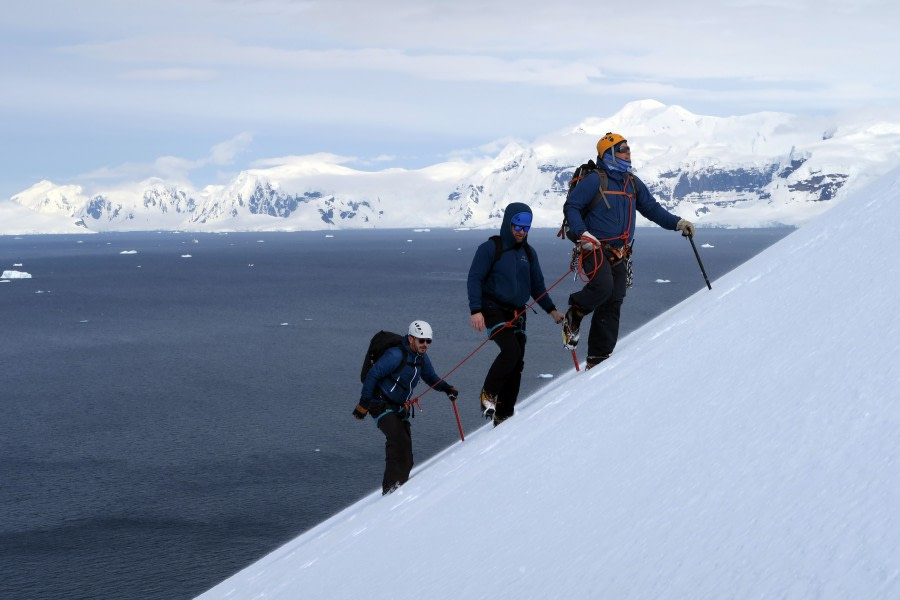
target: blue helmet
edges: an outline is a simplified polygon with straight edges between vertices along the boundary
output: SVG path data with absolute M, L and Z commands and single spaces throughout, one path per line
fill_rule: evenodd
M 528 212 L 520 212 L 513 215 L 511 221 L 512 225 L 516 225 L 526 227 L 530 227 L 532 222 L 532 213 Z

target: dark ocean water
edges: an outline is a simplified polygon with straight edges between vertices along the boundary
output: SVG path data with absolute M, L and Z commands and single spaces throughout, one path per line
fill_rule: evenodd
M 358 423 L 349 415 L 359 396 L 358 372 L 369 337 L 380 328 L 403 332 L 412 319 L 429 320 L 435 331 L 430 355 L 439 374 L 447 373 L 484 339 L 470 328 L 464 281 L 475 248 L 493 231 L 382 231 L 227 234 L 144 233 L 71 236 L 0 236 L 0 270 L 22 270 L 34 276 L 0 285 L 0 598 L 32 599 L 129 598 L 170 600 L 194 597 L 380 486 L 384 439 L 370 420 Z M 705 286 L 689 243 L 678 235 L 653 227 L 638 231 L 635 259 L 636 278 L 623 307 L 622 336 Z M 714 280 L 790 232 L 787 228 L 753 230 L 700 230 L 696 241 L 714 288 Z M 529 339 L 521 399 L 551 382 L 540 374 L 557 375 L 573 367 L 569 353 L 562 349 L 559 330 L 543 312 L 529 314 Z M 444 394 L 426 394 L 412 427 L 418 463 L 458 440 L 455 419 Z M 496 351 L 491 343 L 447 378 L 462 391 L 458 406 L 465 431 L 482 427 L 477 398 L 485 372 Z M 535 229 L 528 238 L 538 251 L 548 287 L 567 272 L 569 244 L 556 240 L 552 231 Z M 578 287 L 568 275 L 550 294 L 560 308 Z

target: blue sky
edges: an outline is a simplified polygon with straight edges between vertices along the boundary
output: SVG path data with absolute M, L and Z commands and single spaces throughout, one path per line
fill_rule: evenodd
M 151 176 L 190 180 L 196 186 L 221 182 L 240 170 L 280 156 L 328 152 L 352 158 L 349 165 L 366 169 L 422 166 L 508 138 L 529 140 L 595 116 L 610 116 L 629 101 L 650 98 L 701 114 L 726 116 L 766 110 L 818 114 L 900 103 L 900 88 L 893 57 L 900 55 L 900 7 L 892 0 L 863 0 L 853 3 L 824 0 L 724 0 L 671 3 L 654 0 L 636 3 L 428 1 L 272 0 L 36 1 L 5 6 L 0 31 L 0 67 L 5 90 L 0 95 L 1 200 L 45 178 L 58 184 L 142 179 Z

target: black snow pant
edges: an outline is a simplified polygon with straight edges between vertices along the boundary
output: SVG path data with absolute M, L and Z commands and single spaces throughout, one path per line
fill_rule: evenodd
M 626 294 L 626 269 L 624 261 L 619 261 L 614 264 L 610 263 L 610 254 L 602 255 L 599 251 L 587 253 L 583 261 L 583 272 L 590 273 L 594 270 L 596 261 L 600 260 L 601 264 L 583 289 L 570 295 L 568 304 L 576 306 L 579 311 L 585 314 L 592 313 L 587 350 L 589 356 L 605 356 L 612 353 L 617 342 L 620 320 L 620 310 Z M 580 330 L 584 331 L 583 323 Z
M 500 349 L 500 353 L 493 362 L 485 378 L 483 387 L 486 392 L 495 395 L 497 401 L 496 418 L 502 420 L 512 416 L 519 392 L 524 363 L 526 339 L 526 313 L 523 311 L 516 321 L 509 327 L 503 328 L 493 339 Z M 515 310 L 489 307 L 482 310 L 488 332 L 493 328 L 511 320 L 515 315 Z
M 407 412 L 398 413 L 393 411 L 386 411 L 378 419 L 377 426 L 386 437 L 385 450 L 385 468 L 382 485 L 383 495 L 392 492 L 394 488 L 407 482 L 414 463 L 413 456 L 410 422 L 404 418 Z

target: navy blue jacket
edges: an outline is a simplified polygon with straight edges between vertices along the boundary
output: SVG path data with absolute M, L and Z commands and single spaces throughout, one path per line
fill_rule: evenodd
M 517 244 L 511 230 L 511 221 L 513 216 L 522 212 L 532 212 L 529 206 L 523 203 L 511 203 L 505 210 L 500 232 L 502 252 L 499 259 L 495 264 L 496 246 L 494 241 L 489 239 L 478 247 L 472 261 L 468 275 L 467 284 L 469 307 L 472 314 L 482 311 L 484 307 L 521 308 L 528 304 L 530 298 L 540 298 L 537 303 L 548 313 L 556 309 L 549 295 L 544 295 L 546 288 L 535 248 L 526 249 L 524 244 Z
M 569 227 L 576 238 L 587 230 L 599 240 L 607 241 L 613 246 L 620 247 L 624 241 L 621 236 L 627 235 L 628 245 L 633 241 L 635 229 L 635 210 L 639 211 L 643 216 L 665 229 L 674 230 L 680 218 L 669 212 L 655 200 L 644 183 L 632 175 L 627 177 L 628 181 L 626 190 L 626 173 L 608 170 L 601 164 L 608 177 L 608 191 L 624 192 L 631 194 L 631 198 L 621 194 L 606 194 L 610 207 L 602 200 L 582 219 L 581 212 L 592 203 L 600 186 L 600 175 L 594 171 L 577 183 L 564 207 Z
M 392 404 L 401 405 L 413 397 L 413 390 L 421 378 L 431 386 L 438 382 L 440 378 L 435 371 L 428 356 L 424 354 L 419 354 L 411 349 L 405 337 L 403 345 L 389 348 L 370 369 L 363 384 L 360 403 L 364 408 L 368 408 L 370 402 L 376 399 L 376 390 L 379 390 L 383 399 Z M 445 381 L 441 381 L 434 389 L 444 392 L 452 387 Z M 402 362 L 404 367 L 400 368 Z M 396 372 L 396 376 L 391 376 Z

